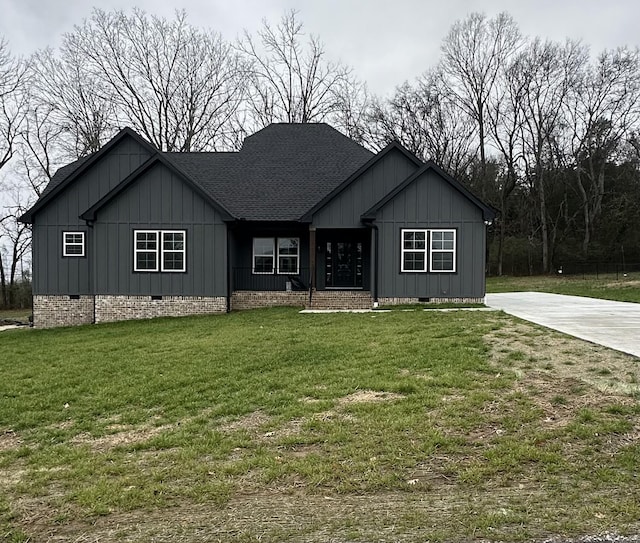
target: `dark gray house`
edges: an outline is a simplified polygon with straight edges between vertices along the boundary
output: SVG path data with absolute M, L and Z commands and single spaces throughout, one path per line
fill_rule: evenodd
M 273 124 L 247 138 L 239 153 L 162 153 L 130 129 L 124 129 L 99 151 L 60 169 L 36 204 L 20 219 L 33 227 L 34 325 L 42 327 L 172 315 L 198 314 L 274 305 L 296 305 L 317 308 L 368 308 L 379 304 L 450 300 L 482 300 L 485 294 L 485 253 L 486 225 L 494 219 L 495 212 L 433 163 L 424 163 L 395 142 L 375 155 L 325 124 Z

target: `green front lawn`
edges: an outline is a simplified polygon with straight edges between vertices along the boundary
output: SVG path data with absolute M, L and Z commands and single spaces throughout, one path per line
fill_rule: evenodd
M 416 541 L 521 540 L 554 534 L 579 535 L 606 531 L 625 532 L 640 528 L 637 470 L 640 460 L 637 430 L 640 423 L 638 360 L 529 325 L 500 313 L 464 312 L 406 312 L 300 315 L 295 309 L 270 309 L 217 316 L 122 323 L 53 330 L 2 331 L 0 347 L 0 535 L 10 541 L 72 540 L 287 541 Z
M 631 273 L 626 276 L 612 274 L 608 275 L 601 274 L 597 277 L 593 275 L 584 277 L 582 275 L 570 276 L 554 275 L 556 276 L 492 277 L 487 277 L 487 292 L 540 291 L 561 294 L 592 297 L 621 301 L 640 303 L 640 273 Z

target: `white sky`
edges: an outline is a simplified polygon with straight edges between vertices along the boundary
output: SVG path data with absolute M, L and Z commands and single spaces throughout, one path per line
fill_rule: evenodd
M 411 80 L 437 63 L 441 41 L 453 23 L 476 10 L 491 16 L 506 10 L 515 18 L 523 34 L 562 41 L 566 38 L 582 39 L 595 54 L 604 49 L 625 45 L 635 47 L 640 44 L 640 2 L 634 0 L 391 0 L 136 0 L 135 5 L 150 13 L 171 17 L 176 9 L 186 9 L 191 24 L 213 28 L 231 41 L 246 28 L 251 32 L 258 28 L 265 17 L 274 24 L 287 9 L 296 8 L 306 30 L 321 37 L 329 57 L 347 63 L 375 94 L 387 94 L 406 80 Z M 92 5 L 84 0 L 0 0 L 0 37 L 4 36 L 15 53 L 27 55 L 39 48 L 57 45 L 63 33 L 67 32 L 91 13 Z M 132 5 L 130 0 L 101 0 L 99 7 L 106 10 L 114 8 L 127 9 Z

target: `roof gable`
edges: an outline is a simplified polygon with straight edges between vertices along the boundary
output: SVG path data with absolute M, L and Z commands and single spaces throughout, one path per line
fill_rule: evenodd
M 25 223 L 32 223 L 34 214 L 45 206 L 87 171 L 102 158 L 107 155 L 119 144 L 127 138 L 131 138 L 151 154 L 157 153 L 157 149 L 145 140 L 130 128 L 125 127 L 108 142 L 98 151 L 86 157 L 81 158 L 76 161 L 61 168 L 57 171 L 36 203 L 25 213 L 18 219 Z
M 313 215 L 319 211 L 351 185 L 363 174 L 369 169 L 382 160 L 394 150 L 400 152 L 418 167 L 423 164 L 421 160 L 411 153 L 398 142 L 393 141 L 377 154 L 372 156 L 368 161 L 355 171 L 338 186 L 319 201 L 302 216 L 300 220 L 306 222 L 311 222 Z
M 162 164 L 173 172 L 187 184 L 206 201 L 210 203 L 222 216 L 223 220 L 229 220 L 233 218 L 227 210 L 211 197 L 211 195 L 206 191 L 200 185 L 193 181 L 191 177 L 185 173 L 162 154 L 156 153 L 133 172 L 124 179 L 102 198 L 79 216 L 86 221 L 95 221 L 98 211 L 124 191 L 128 187 L 154 166 L 158 164 Z
M 375 220 L 377 213 L 388 203 L 404 190 L 419 177 L 426 172 L 431 170 L 437 174 L 458 192 L 481 210 L 485 221 L 494 221 L 497 212 L 494 208 L 484 203 L 470 191 L 461 183 L 448 174 L 433 162 L 429 161 L 420 168 L 368 210 L 361 215 L 361 220 L 366 221 Z

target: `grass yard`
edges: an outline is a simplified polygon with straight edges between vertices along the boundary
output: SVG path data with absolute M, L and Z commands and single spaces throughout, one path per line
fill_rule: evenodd
M 465 541 L 481 539 L 510 541 L 611 532 L 624 534 L 640 530 L 640 432 L 640 360 L 536 327 L 497 312 L 406 312 L 299 315 L 295 309 L 269 309 L 215 316 L 122 323 L 55 330 L 16 330 L 0 334 L 0 538 L 9 541 L 305 541 Z
M 640 303 L 640 273 L 629 273 L 627 277 L 614 274 L 601 274 L 597 277 L 593 275 L 584 277 L 582 275 L 570 276 L 557 275 L 553 276 L 536 276 L 514 277 L 507 276 L 487 278 L 487 292 L 540 291 L 561 294 L 592 297 L 620 301 Z

